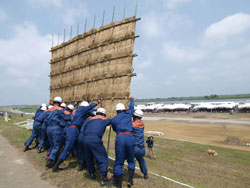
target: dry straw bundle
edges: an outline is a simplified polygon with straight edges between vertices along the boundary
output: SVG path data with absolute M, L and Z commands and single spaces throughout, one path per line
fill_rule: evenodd
M 106 109 L 109 117 L 115 115 L 115 111 L 114 107 L 117 103 L 121 102 L 127 105 L 127 100 L 130 94 L 130 85 L 132 73 L 133 49 L 135 37 L 135 27 L 137 19 L 135 17 L 131 17 L 118 22 L 112 23 L 104 26 L 98 29 L 93 29 L 66 42 L 51 49 L 52 55 L 51 61 L 50 88 L 50 97 L 51 101 L 55 96 L 61 96 L 66 103 L 72 103 L 76 101 L 89 100 L 94 100 L 103 99 L 103 105 Z

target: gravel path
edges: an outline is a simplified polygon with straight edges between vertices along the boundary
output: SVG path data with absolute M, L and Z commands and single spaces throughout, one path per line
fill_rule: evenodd
M 1 135 L 0 136 L 0 187 L 3 188 L 35 188 L 33 187 L 40 188 L 54 188 L 49 183 L 41 179 L 39 171 L 35 169 L 33 165 L 29 163 L 23 158 L 20 155 L 16 149 Z

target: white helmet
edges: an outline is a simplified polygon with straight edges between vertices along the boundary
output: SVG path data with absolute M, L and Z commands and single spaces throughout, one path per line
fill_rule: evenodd
M 43 111 L 47 110 L 47 107 L 46 106 L 42 106 L 41 109 Z
M 103 108 L 98 108 L 97 110 L 97 114 L 98 112 L 103 114 L 106 115 L 106 110 Z
M 60 102 L 62 102 L 62 98 L 60 97 L 55 97 L 53 101 L 56 102 L 62 103 Z
M 134 112 L 135 117 L 136 116 L 139 117 L 143 117 L 143 113 L 144 114 L 142 110 L 138 109 Z
M 85 107 L 89 106 L 89 103 L 86 101 L 82 101 L 80 105 L 81 106 Z
M 53 107 L 53 105 L 49 105 L 48 108 L 49 109 Z
M 46 107 L 47 106 L 44 102 L 43 104 L 42 102 L 41 107 L 44 106 Z
M 65 103 L 61 103 L 61 105 L 60 106 L 64 108 L 66 107 L 66 104 Z
M 69 108 L 70 110 L 74 110 L 74 106 L 71 104 L 70 104 L 66 107 Z
M 125 110 L 125 108 L 124 104 L 120 103 L 119 102 L 116 106 L 116 111 L 121 110 Z

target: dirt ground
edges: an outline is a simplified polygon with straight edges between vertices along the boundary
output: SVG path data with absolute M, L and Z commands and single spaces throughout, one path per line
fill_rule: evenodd
M 238 145 L 225 144 L 224 141 L 229 137 L 233 136 L 238 138 L 244 143 L 250 143 L 250 114 L 244 113 L 236 113 L 233 115 L 226 113 L 193 113 L 189 114 L 185 113 L 161 113 L 159 114 L 145 114 L 145 117 L 156 117 L 177 118 L 175 119 L 168 119 L 151 121 L 149 120 L 144 120 L 145 124 L 145 132 L 150 131 L 159 131 L 164 133 L 164 138 L 172 139 L 176 140 L 187 141 L 195 143 L 205 144 L 243 150 L 250 151 L 250 147 L 243 145 Z M 249 124 L 241 124 L 240 121 L 245 122 L 249 122 Z M 220 122 L 221 120 L 225 120 L 227 122 Z M 206 119 L 208 121 L 202 121 Z M 217 119 L 219 122 L 216 122 Z M 189 120 L 182 120 L 187 119 Z M 239 123 L 236 122 L 239 121 Z

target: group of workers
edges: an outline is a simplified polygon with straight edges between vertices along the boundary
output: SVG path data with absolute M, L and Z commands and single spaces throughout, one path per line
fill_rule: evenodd
M 116 187 L 122 187 L 123 166 L 125 160 L 127 160 L 128 166 L 128 177 L 127 186 L 130 187 L 133 185 L 133 179 L 135 168 L 135 157 L 139 164 L 140 169 L 143 174 L 144 179 L 148 179 L 148 173 L 146 163 L 144 159 L 145 154 L 144 139 L 144 124 L 142 120 L 143 112 L 139 110 L 134 111 L 134 98 L 130 97 L 129 107 L 125 107 L 121 102 L 116 105 L 116 109 L 117 115 L 112 119 L 106 118 L 106 111 L 102 106 L 100 101 L 90 104 L 86 101 L 81 102 L 77 108 L 77 104 L 71 104 L 67 105 L 62 102 L 62 97 L 55 97 L 53 101 L 53 106 L 46 106 L 46 104 L 42 104 L 38 109 L 34 117 L 34 121 L 32 133 L 28 140 L 25 143 L 24 151 L 29 150 L 33 140 L 36 139 L 37 152 L 40 153 L 46 148 L 48 151 L 46 166 L 48 168 L 52 168 L 52 172 L 57 172 L 60 170 L 59 166 L 71 153 L 75 153 L 78 159 L 79 165 L 78 171 L 82 171 L 86 167 L 92 180 L 96 178 L 95 173 L 94 160 L 97 164 L 101 175 L 101 180 L 100 185 L 104 186 L 113 184 Z M 102 138 L 105 132 L 107 126 L 111 125 L 113 130 L 116 134 L 115 145 L 115 159 L 112 182 L 107 178 L 108 168 L 108 155 L 103 143 Z M 94 109 L 98 104 L 101 107 Z M 63 147 L 63 152 L 59 152 Z

